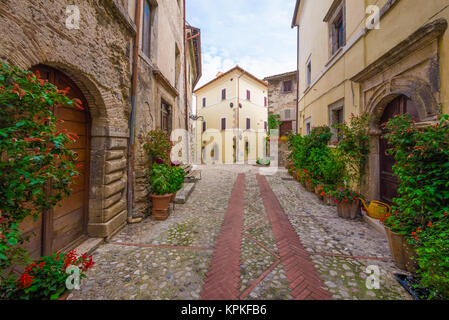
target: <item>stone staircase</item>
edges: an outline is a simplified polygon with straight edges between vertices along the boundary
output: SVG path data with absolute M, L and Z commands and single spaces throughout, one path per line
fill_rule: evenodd
M 190 165 L 183 165 L 182 167 L 186 174 L 185 179 L 185 183 L 184 183 L 182 188 L 177 194 L 175 199 L 175 203 L 178 204 L 183 204 L 187 202 L 188 198 L 193 191 L 195 187 L 196 182 L 200 180 L 201 180 L 201 170 L 193 170 L 193 166 L 189 164 Z

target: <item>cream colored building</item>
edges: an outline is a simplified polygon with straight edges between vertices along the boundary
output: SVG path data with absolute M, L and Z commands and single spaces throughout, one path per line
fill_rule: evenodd
M 299 73 L 298 130 L 303 134 L 307 134 L 313 127 L 332 124 L 349 120 L 351 115 L 367 112 L 372 116 L 370 127 L 371 150 L 364 192 L 370 200 L 391 201 L 397 189 L 397 183 L 392 174 L 392 160 L 385 156 L 385 147 L 380 139 L 381 133 L 380 124 L 396 113 L 411 113 L 422 124 L 433 123 L 441 113 L 449 113 L 449 33 L 446 29 L 449 16 L 448 0 L 319 0 L 297 0 L 292 26 L 298 28 L 298 65 Z
M 201 154 L 204 161 L 211 161 L 227 163 L 241 163 L 245 161 L 251 163 L 256 161 L 258 157 L 263 157 L 265 148 L 264 141 L 266 136 L 267 122 L 268 88 L 266 82 L 259 79 L 241 68 L 237 66 L 224 73 L 219 73 L 216 78 L 195 91 L 198 117 L 196 128 L 196 162 L 201 163 Z

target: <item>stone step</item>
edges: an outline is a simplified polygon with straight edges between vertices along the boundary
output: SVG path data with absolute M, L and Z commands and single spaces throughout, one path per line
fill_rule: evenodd
M 186 164 L 188 165 L 183 165 L 181 166 L 182 168 L 186 174 L 186 175 L 190 173 L 192 169 L 193 166 L 190 164 Z
M 185 181 L 188 182 L 194 182 L 200 180 L 201 180 L 201 170 L 194 170 L 185 176 Z
M 88 238 L 87 240 L 82 243 L 77 247 L 74 249 L 79 253 L 83 253 L 87 252 L 88 255 L 92 254 L 104 241 L 104 239 L 102 238 Z
M 184 204 L 187 202 L 188 198 L 193 191 L 195 186 L 195 183 L 184 183 L 181 190 L 177 192 L 177 194 L 175 198 L 175 203 L 178 204 Z

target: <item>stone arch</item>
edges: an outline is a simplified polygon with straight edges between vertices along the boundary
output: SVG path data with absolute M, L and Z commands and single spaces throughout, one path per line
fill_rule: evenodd
M 366 110 L 372 116 L 370 128 L 374 130 L 378 128 L 380 119 L 386 106 L 393 100 L 399 96 L 403 95 L 410 99 L 415 105 L 419 115 L 420 121 L 431 121 L 437 118 L 439 111 L 439 107 L 437 99 L 438 93 L 433 92 L 431 85 L 426 81 L 417 77 L 409 76 L 405 77 L 396 77 L 387 82 L 384 83 L 377 88 L 367 103 Z
M 107 94 L 101 91 L 103 90 L 97 86 L 92 76 L 84 72 L 75 66 L 65 62 L 59 62 L 50 60 L 48 61 L 39 62 L 38 64 L 46 65 L 62 72 L 68 76 L 79 88 L 83 93 L 88 103 L 93 125 L 106 125 L 108 117 L 107 110 L 105 103 L 105 97 L 107 100 Z

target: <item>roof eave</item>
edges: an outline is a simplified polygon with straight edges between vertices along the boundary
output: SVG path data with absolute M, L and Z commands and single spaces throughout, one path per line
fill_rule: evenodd
M 299 25 L 297 24 L 296 23 L 297 17 L 301 1 L 302 0 L 296 0 L 296 3 L 294 13 L 292 20 L 291 28 L 293 28 Z

